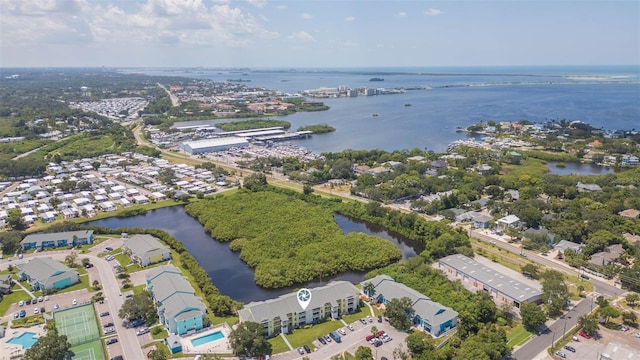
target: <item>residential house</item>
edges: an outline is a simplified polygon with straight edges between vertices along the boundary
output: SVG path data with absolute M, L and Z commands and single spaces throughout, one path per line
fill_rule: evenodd
M 639 211 L 635 209 L 628 209 L 618 212 L 618 216 L 619 215 L 626 218 L 636 219 L 640 218 L 640 211 Z
M 19 272 L 20 280 L 29 282 L 33 291 L 56 289 L 62 289 L 79 282 L 78 272 L 74 269 L 70 268 L 51 258 L 46 257 L 44 258 L 34 258 L 25 263 L 17 265 Z
M 584 184 L 580 182 L 578 182 L 576 186 L 577 190 L 583 192 L 598 191 L 602 190 L 600 186 L 596 184 Z
M 274 299 L 246 304 L 238 313 L 241 322 L 250 321 L 262 324 L 266 331 L 267 336 L 271 337 L 281 333 L 290 333 L 293 329 L 316 323 L 328 318 L 338 319 L 344 314 L 352 313 L 358 310 L 358 289 L 352 284 L 346 281 L 332 281 L 326 285 L 312 289 L 312 296 L 308 306 L 305 310 L 300 306 L 295 293 L 286 294 Z
M 571 249 L 571 250 L 576 252 L 579 253 L 581 252 L 584 246 L 583 244 L 579 244 L 565 240 L 561 240 L 560 242 L 555 245 L 554 246 L 554 250 L 555 249 L 560 253 L 564 253 L 567 249 Z
M 515 215 L 511 214 L 499 219 L 498 219 L 496 223 L 499 229 L 504 231 L 505 230 L 510 227 L 512 228 L 516 228 L 520 227 L 521 223 L 519 218 Z
M 371 279 L 363 281 L 361 284 L 362 293 L 372 299 L 373 303 L 380 303 L 384 304 L 393 299 L 399 299 L 406 297 L 410 299 L 414 313 L 409 314 L 412 325 L 417 327 L 435 337 L 442 335 L 457 325 L 458 319 L 458 313 L 451 309 L 431 300 L 426 296 L 414 290 L 386 275 L 380 275 Z M 374 286 L 372 291 L 365 290 L 368 282 Z
M 487 164 L 481 164 L 481 165 L 477 167 L 477 170 L 481 175 L 486 176 L 491 174 L 493 170 L 491 166 Z
M 615 244 L 606 247 L 603 251 L 593 254 L 591 256 L 589 263 L 596 266 L 604 266 L 609 265 L 613 263 L 623 254 L 624 254 L 625 250 L 621 244 Z
M 521 304 L 525 302 L 538 302 L 541 300 L 542 292 L 540 288 L 532 285 L 524 283 L 510 276 L 506 275 L 507 271 L 497 271 L 492 268 L 487 267 L 468 257 L 458 254 L 454 254 L 438 260 L 437 268 L 441 270 L 452 280 L 459 280 L 467 286 L 477 291 L 485 291 L 493 297 L 496 302 L 501 303 L 506 303 L 520 309 Z
M 36 248 L 41 249 L 66 246 L 74 246 L 86 244 L 92 244 L 94 240 L 93 230 L 83 230 L 79 231 L 74 231 L 54 233 L 31 234 L 26 236 L 21 242 L 23 250 L 27 250 Z
M 2 274 L 4 275 L 0 275 L 0 299 L 2 295 L 10 294 L 9 293 L 11 292 L 11 288 L 13 284 L 13 281 L 11 277 L 11 274 Z
M 124 239 L 123 238 L 124 250 L 130 257 L 131 261 L 139 264 L 144 267 L 149 265 L 155 263 L 171 259 L 171 256 L 169 248 L 161 243 L 157 238 L 147 234 L 137 234 L 130 238 Z
M 486 229 L 490 227 L 490 223 L 493 219 L 493 216 L 483 214 L 479 213 L 475 213 L 472 217 L 471 219 L 473 223 L 475 228 L 484 229 Z

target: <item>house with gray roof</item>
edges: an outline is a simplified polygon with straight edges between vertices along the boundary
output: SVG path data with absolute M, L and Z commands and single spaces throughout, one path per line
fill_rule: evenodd
M 345 281 L 333 281 L 324 286 L 311 289 L 312 296 L 306 310 L 300 306 L 295 293 L 286 294 L 274 299 L 246 304 L 238 313 L 240 321 L 249 321 L 259 323 L 266 329 L 267 336 L 271 337 L 281 333 L 289 333 L 295 328 L 299 328 L 309 324 L 317 323 L 329 317 L 337 319 L 343 315 L 355 312 L 359 307 L 358 297 L 359 291 L 353 284 Z
M 127 239 L 123 239 L 124 251 L 130 256 L 131 261 L 139 264 L 144 267 L 152 264 L 171 259 L 171 256 L 169 248 L 161 243 L 157 238 L 147 234 L 137 234 L 132 237 Z
M 23 250 L 36 249 L 42 250 L 48 248 L 70 246 L 75 246 L 83 244 L 92 244 L 94 240 L 93 230 L 83 230 L 79 231 L 73 231 L 53 233 L 29 234 L 21 242 Z
M 483 265 L 473 259 L 463 255 L 458 254 L 454 254 L 438 260 L 437 268 L 443 271 L 447 277 L 453 280 L 459 280 L 464 284 L 473 289 L 485 291 L 493 297 L 496 302 L 506 303 L 519 308 L 522 303 L 527 302 L 538 302 L 541 300 L 542 292 L 540 288 L 516 279 L 510 276 L 496 270 Z
M 183 335 L 192 333 L 202 329 L 204 325 L 203 321 L 206 315 L 206 308 L 201 299 L 195 295 L 195 291 L 191 285 L 181 274 L 180 270 L 173 266 L 164 265 L 151 270 L 146 276 L 146 288 L 151 294 L 156 304 L 160 322 L 165 325 L 169 333 L 179 335 Z
M 70 268 L 51 258 L 34 258 L 23 264 L 18 264 L 19 274 L 21 281 L 28 281 L 31 285 L 33 291 L 56 289 L 62 289 L 79 282 L 78 272 L 74 269 Z
M 584 246 L 583 244 L 579 244 L 569 241 L 565 240 L 561 240 L 561 241 L 554 245 L 554 249 L 558 250 L 558 252 L 563 253 L 568 249 L 570 249 L 576 252 L 577 253 L 581 253 L 582 249 Z
M 456 326 L 458 321 L 458 313 L 452 309 L 433 301 L 428 297 L 405 285 L 397 282 L 392 278 L 386 275 L 380 275 L 371 279 L 363 281 L 361 288 L 364 294 L 372 299 L 373 302 L 385 304 L 392 299 L 399 299 L 406 297 L 411 300 L 413 311 L 409 316 L 412 324 L 420 328 L 434 337 L 440 336 Z M 365 284 L 370 283 L 374 286 L 373 291 L 365 291 Z

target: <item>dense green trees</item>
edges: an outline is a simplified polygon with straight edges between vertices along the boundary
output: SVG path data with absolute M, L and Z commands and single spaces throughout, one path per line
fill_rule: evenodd
M 389 323 L 393 326 L 400 330 L 404 330 L 408 329 L 411 325 L 409 318 L 410 314 L 414 312 L 412 305 L 411 299 L 407 297 L 400 298 L 402 299 L 394 298 L 387 301 L 385 305 L 385 316 L 389 319 Z
M 373 356 L 372 351 L 370 347 L 360 346 L 359 346 L 356 351 L 354 356 L 356 360 L 369 360 L 373 358 Z
M 216 127 L 224 131 L 234 131 L 255 129 L 271 127 L 283 127 L 286 129 L 290 129 L 291 123 L 287 121 L 280 120 L 262 119 L 252 119 L 250 120 L 237 121 L 233 122 L 221 123 L 216 124 Z
M 190 204 L 186 208 L 187 213 L 197 218 L 214 238 L 220 241 L 232 241 L 230 245 L 231 249 L 240 252 L 241 259 L 255 270 L 255 280 L 258 285 L 270 288 L 288 286 L 299 283 L 349 270 L 361 271 L 383 266 L 400 258 L 401 254 L 395 245 L 383 239 L 359 233 L 343 234 L 332 216 L 333 211 L 330 207 L 315 205 L 301 200 L 294 196 L 272 191 L 246 192 L 242 191 L 230 196 L 219 197 Z
M 120 309 L 118 315 L 122 319 L 135 320 L 144 319 L 146 324 L 150 325 L 157 321 L 158 317 L 152 297 L 149 292 L 145 291 L 139 294 L 135 294 L 133 297 L 126 300 Z
M 521 304 L 520 314 L 522 318 L 523 324 L 528 331 L 534 331 L 547 320 L 547 317 L 543 310 L 537 304 L 533 303 L 526 302 Z
M 596 316 L 594 315 L 581 315 L 578 321 L 578 324 L 583 332 L 591 336 L 593 336 L 597 333 L 598 329 L 598 320 Z
M 25 352 L 24 359 L 27 360 L 67 360 L 75 355 L 71 350 L 71 345 L 68 341 L 66 335 L 58 335 L 53 332 L 49 332 L 46 336 L 40 337 L 32 347 L 28 348 Z
M 251 356 L 259 356 L 270 355 L 272 351 L 271 344 L 264 337 L 266 333 L 265 329 L 261 324 L 248 321 L 240 323 L 230 334 L 229 337 L 230 344 L 233 350 L 234 354 L 242 356 L 246 355 Z
M 548 269 L 541 274 L 542 288 L 543 293 L 542 296 L 542 301 L 547 311 L 548 317 L 556 317 L 560 315 L 565 307 L 569 296 L 568 288 L 564 282 L 564 278 L 561 272 Z

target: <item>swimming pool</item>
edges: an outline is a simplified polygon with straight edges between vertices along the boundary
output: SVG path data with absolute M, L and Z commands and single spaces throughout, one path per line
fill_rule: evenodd
M 33 345 L 37 340 L 39 338 L 34 337 L 35 333 L 27 332 L 26 332 L 16 338 L 13 338 L 7 341 L 7 343 L 15 344 L 19 345 L 23 347 L 23 349 L 27 349 L 33 346 Z
M 212 333 L 190 340 L 193 346 L 198 346 L 217 340 L 224 338 L 224 334 L 220 331 L 217 331 Z

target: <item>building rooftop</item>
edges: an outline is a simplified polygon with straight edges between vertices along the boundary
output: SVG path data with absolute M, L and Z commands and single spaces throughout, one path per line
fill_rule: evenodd
M 527 284 L 522 283 L 517 280 L 485 266 L 466 256 L 458 254 L 454 254 L 441 259 L 438 261 L 449 266 L 464 274 L 477 280 L 484 284 L 490 285 L 493 288 L 503 293 L 509 297 L 521 301 L 526 301 L 534 297 L 540 296 L 542 292 L 540 289 Z
M 253 302 L 245 305 L 244 308 L 238 311 L 240 318 L 244 321 L 251 321 L 259 323 L 278 317 L 282 319 L 286 319 L 288 314 L 302 312 L 304 311 L 300 306 L 296 297 L 296 293 L 291 293 L 280 296 L 280 297 L 259 302 Z M 312 296 L 307 309 L 319 308 L 328 303 L 333 306 L 337 305 L 336 300 L 347 298 L 351 296 L 357 298 L 359 291 L 353 284 L 345 281 L 334 281 L 324 286 L 311 289 Z
M 243 138 L 231 137 L 227 137 L 223 138 L 216 138 L 203 140 L 191 141 L 184 142 L 184 146 L 188 146 L 192 149 L 198 149 L 219 146 L 224 146 L 241 145 L 248 144 L 247 140 Z
M 159 241 L 159 240 L 152 236 L 147 234 L 137 234 L 132 237 L 128 239 L 123 239 L 124 245 L 129 249 L 137 256 L 141 257 L 147 252 L 159 249 L 164 249 L 168 248 Z
M 627 345 L 618 343 L 609 343 L 602 352 L 600 359 L 607 360 L 625 360 L 640 359 L 640 351 L 637 350 Z

